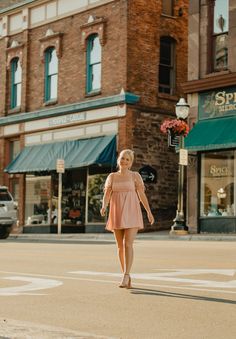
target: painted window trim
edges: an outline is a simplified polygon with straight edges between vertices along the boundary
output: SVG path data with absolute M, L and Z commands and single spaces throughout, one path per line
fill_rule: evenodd
M 92 67 L 95 65 L 102 64 L 101 60 L 100 58 L 100 62 L 95 63 L 91 64 L 90 60 L 91 50 L 91 45 L 95 38 L 98 38 L 101 48 L 102 48 L 101 42 L 100 41 L 99 36 L 96 32 L 95 34 L 91 34 L 87 39 L 86 58 L 86 94 L 90 94 L 98 92 L 100 93 L 101 89 L 101 85 L 100 83 L 100 88 L 96 89 L 92 89 Z
M 22 86 L 22 78 L 21 76 L 21 81 L 17 83 L 15 81 L 15 73 L 17 69 L 18 66 L 22 66 L 20 65 L 20 61 L 18 57 L 12 59 L 10 64 L 11 78 L 10 98 L 10 109 L 12 109 L 22 106 L 20 105 L 17 106 L 17 92 L 18 86 Z M 20 104 L 21 102 L 21 97 L 20 99 Z
M 51 77 L 57 75 L 57 81 L 58 79 L 58 71 L 57 69 L 57 73 L 49 74 L 49 60 L 51 55 L 54 50 L 56 51 L 55 47 L 50 47 L 46 49 L 44 53 L 45 67 L 45 76 L 44 95 L 44 102 L 48 102 L 53 100 L 57 100 L 58 96 L 58 84 L 57 87 L 57 96 L 56 98 L 52 98 L 51 95 Z M 57 57 L 57 54 L 56 55 Z

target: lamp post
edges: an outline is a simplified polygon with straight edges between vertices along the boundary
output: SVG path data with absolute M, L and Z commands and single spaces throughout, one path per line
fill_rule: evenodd
M 177 207 L 176 216 L 174 220 L 174 224 L 172 225 L 170 233 L 173 234 L 187 234 L 188 232 L 188 226 L 186 226 L 183 205 L 183 198 L 184 176 L 184 167 L 187 163 L 185 165 L 183 164 L 183 160 L 181 159 L 182 153 L 184 149 L 184 136 L 180 134 L 179 139 L 179 160 L 178 183 L 178 203 Z M 187 119 L 189 112 L 189 106 L 186 102 L 184 98 L 180 98 L 179 102 L 176 104 L 175 109 L 176 114 L 177 118 L 183 120 Z

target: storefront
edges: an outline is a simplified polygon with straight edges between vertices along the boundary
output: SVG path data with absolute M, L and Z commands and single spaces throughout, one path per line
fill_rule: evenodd
M 10 174 L 19 173 L 25 175 L 25 200 L 24 217 L 25 231 L 46 232 L 57 232 L 58 204 L 58 175 L 56 171 L 56 165 L 57 159 L 64 159 L 65 163 L 65 172 L 62 177 L 62 232 L 91 232 L 100 225 L 104 225 L 105 220 L 100 215 L 100 210 L 104 184 L 106 178 L 116 164 L 116 136 L 112 135 L 76 140 L 66 141 L 25 147 L 7 167 L 5 171 Z
M 190 156 L 196 157 L 197 186 L 197 192 L 194 192 L 192 188 L 188 187 L 188 200 L 192 199 L 196 195 L 198 203 L 198 211 L 196 217 L 199 232 L 209 232 L 236 233 L 236 131 L 236 87 L 230 87 L 222 89 L 218 89 L 210 92 L 203 92 L 198 95 L 198 121 L 190 132 L 185 141 L 185 147 L 188 149 Z M 191 209 L 188 214 L 191 215 Z

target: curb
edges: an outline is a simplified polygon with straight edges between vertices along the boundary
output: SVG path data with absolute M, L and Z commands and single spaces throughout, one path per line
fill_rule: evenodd
M 2 241 L 18 241 L 27 242 L 64 243 L 101 243 L 105 244 L 112 243 L 116 243 L 113 234 L 109 233 L 99 233 L 95 234 L 91 233 L 80 234 L 30 234 L 10 234 L 9 238 Z M 146 233 L 138 233 L 136 240 L 141 240 L 168 241 L 229 241 L 231 242 L 236 241 L 236 234 L 198 234 L 176 235 L 171 234 L 167 231 L 160 232 Z

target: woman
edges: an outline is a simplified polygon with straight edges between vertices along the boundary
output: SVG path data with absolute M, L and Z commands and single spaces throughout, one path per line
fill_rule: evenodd
M 125 288 L 131 288 L 131 283 L 130 272 L 133 261 L 133 243 L 136 235 L 139 229 L 143 229 L 143 221 L 140 203 L 140 200 L 146 210 L 149 222 L 152 224 L 154 223 L 154 218 L 151 212 L 147 198 L 144 189 L 144 183 L 139 173 L 130 170 L 134 159 L 134 151 L 125 148 L 119 155 L 117 162 L 119 170 L 115 173 L 111 173 L 107 178 L 105 184 L 103 201 L 100 215 L 105 216 L 106 208 L 110 202 L 109 218 L 107 222 L 106 229 L 113 232 L 117 243 L 119 259 L 122 271 L 124 275 L 121 283 L 118 287 Z

